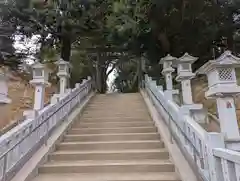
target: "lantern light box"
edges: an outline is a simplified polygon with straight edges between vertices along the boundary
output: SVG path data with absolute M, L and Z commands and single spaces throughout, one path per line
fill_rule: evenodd
M 229 51 L 225 51 L 220 57 L 215 60 L 211 60 L 209 61 L 201 67 L 198 71 L 199 74 L 206 74 L 208 78 L 208 86 L 209 90 L 206 93 L 206 97 L 212 97 L 217 96 L 221 94 L 225 94 L 226 95 L 231 94 L 231 95 L 240 93 L 240 88 L 237 84 L 237 80 L 235 70 L 235 68 L 240 67 L 240 58 L 239 58 L 235 56 Z

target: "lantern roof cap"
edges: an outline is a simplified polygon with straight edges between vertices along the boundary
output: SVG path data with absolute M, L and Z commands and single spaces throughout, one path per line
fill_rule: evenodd
M 54 63 L 57 65 L 63 65 L 68 66 L 71 70 L 73 68 L 71 63 L 67 61 L 63 60 L 65 59 L 60 58 L 59 60 Z
M 170 62 L 174 62 L 178 59 L 177 58 L 172 56 L 169 54 L 168 55 L 160 59 L 159 65 L 160 64 L 164 64 L 162 63 L 169 61 Z
M 58 64 L 66 65 L 70 64 L 70 63 L 66 61 L 61 58 L 55 63 Z
M 42 63 L 38 61 L 39 62 L 35 62 L 32 66 L 32 68 L 43 68 L 41 69 L 45 68 L 44 64 L 42 64 Z
M 33 64 L 32 67 L 34 69 L 41 69 L 45 71 L 46 73 L 50 73 L 52 71 L 48 68 L 50 67 L 48 67 L 44 64 L 41 63 L 41 62 L 37 62 Z
M 192 56 L 190 54 L 186 52 L 182 57 L 178 58 L 177 64 L 178 62 L 179 64 L 182 63 L 191 63 L 191 64 L 198 60 L 200 58 Z
M 7 78 L 6 74 L 5 74 L 2 72 L 0 72 L 0 80 L 7 80 Z
M 221 56 L 214 60 L 210 60 L 201 67 L 199 69 L 197 72 L 199 74 L 206 74 L 210 71 L 214 69 L 223 67 L 228 68 L 240 67 L 240 58 L 235 56 L 230 52 L 232 51 L 225 51 Z

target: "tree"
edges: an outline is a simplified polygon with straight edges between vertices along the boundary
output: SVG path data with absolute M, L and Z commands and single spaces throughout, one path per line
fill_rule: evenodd
M 112 13 L 108 16 L 108 27 L 112 30 L 115 37 L 122 37 L 124 44 L 128 41 L 125 39 L 132 40 L 133 48 L 138 48 L 142 54 L 143 51 L 152 52 L 157 50 L 160 53 L 156 53 L 157 58 L 163 56 L 167 53 L 170 53 L 176 56 L 181 56 L 184 52 L 188 52 L 206 59 L 211 58 L 213 42 L 220 42 L 224 36 L 228 38 L 227 47 L 231 49 L 233 45 L 232 39 L 234 33 L 238 27 L 234 21 L 234 17 L 238 12 L 237 4 L 233 5 L 229 3 L 217 4 L 213 1 L 203 0 L 198 1 L 188 0 L 137 0 L 133 1 L 125 0 L 120 0 L 113 3 Z M 153 39 L 156 41 L 148 41 Z
M 83 45 L 83 48 L 87 49 L 82 41 L 79 37 L 86 36 L 90 36 L 84 34 L 90 34 L 91 38 L 91 33 L 97 30 L 99 34 L 90 45 L 91 46 L 109 47 L 109 43 L 105 35 L 107 34 L 106 30 L 105 21 L 106 14 L 108 13 L 108 6 L 110 1 L 99 0 L 95 1 L 80 0 L 68 1 L 43 1 L 30 1 L 24 0 L 24 5 L 11 4 L 13 5 L 6 4 L 5 7 L 9 5 L 9 14 L 13 17 L 15 17 L 12 23 L 14 27 L 18 27 L 18 33 L 29 36 L 36 35 L 40 35 L 39 42 L 41 46 L 40 50 L 36 56 L 38 59 L 43 60 L 42 54 L 44 54 L 46 49 L 51 49 L 53 48 L 59 50 L 61 57 L 66 61 L 70 61 L 71 50 L 80 44 Z M 97 55 L 97 59 L 91 62 L 93 63 L 97 71 L 99 79 L 98 83 L 100 92 L 104 92 L 106 89 L 106 80 L 109 73 L 106 71 L 109 65 L 112 64 L 112 59 L 106 59 L 106 53 L 115 53 L 111 51 L 104 51 L 96 49 Z
M 236 33 L 239 28 L 239 4 L 233 4 L 229 2 L 223 2 L 219 4 L 214 1 L 202 0 L 198 1 L 188 0 L 137 0 L 133 1 L 127 0 L 119 0 L 113 3 L 111 13 L 108 17 L 108 27 L 111 31 L 111 38 L 127 46 L 130 51 L 137 56 L 141 56 L 145 52 L 147 53 L 147 57 L 150 61 L 151 65 L 155 70 L 151 69 L 151 74 L 160 75 L 159 68 L 155 68 L 161 57 L 165 56 L 168 53 L 178 57 L 183 55 L 183 53 L 188 52 L 193 55 L 200 57 L 199 61 L 194 64 L 194 69 L 196 69 L 209 60 L 213 58 L 213 49 L 215 49 L 215 57 L 218 52 L 216 49 L 228 49 L 233 50 L 234 46 L 234 37 L 237 41 L 238 34 Z M 237 50 L 237 45 L 235 45 L 235 50 Z
M 61 56 L 64 60 L 69 61 L 71 53 L 71 48 L 72 42 L 74 42 L 82 31 L 89 29 L 91 25 L 91 21 L 89 20 L 89 16 L 87 12 L 89 8 L 90 2 L 85 0 L 63 1 L 34 1 L 24 0 L 22 1 L 10 2 L 6 4 L 2 5 L 1 9 L 8 9 L 8 12 L 3 11 L 1 16 L 6 19 L 11 16 L 11 20 L 5 20 L 9 23 L 15 28 L 15 33 L 23 34 L 29 36 L 36 35 L 40 35 L 39 43 L 41 44 L 40 50 L 46 46 L 51 47 L 54 45 L 59 45 L 60 51 Z
M 121 62 L 121 65 L 117 67 L 116 72 L 117 75 L 114 81 L 116 89 L 124 93 L 135 92 L 139 91 L 138 90 L 138 86 L 141 70 L 141 65 L 138 59 L 131 59 L 128 61 Z
M 41 45 L 39 58 L 46 47 L 53 47 L 59 51 L 62 58 L 68 61 L 70 60 L 71 50 L 77 47 L 83 50 L 91 65 L 90 67 L 93 77 L 97 77 L 98 90 L 103 93 L 106 89 L 106 82 L 109 72 L 106 72 L 110 66 L 118 70 L 119 76 L 130 77 L 134 77 L 132 73 L 128 71 L 133 66 L 137 67 L 133 71 L 138 71 L 140 57 L 145 53 L 150 62 L 150 66 L 155 68 L 150 70 L 153 75 L 159 75 L 157 66 L 159 59 L 168 53 L 178 57 L 187 52 L 200 58 L 193 67 L 197 68 L 213 57 L 212 50 L 220 47 L 238 50 L 238 46 L 235 42 L 239 39 L 237 31 L 239 27 L 238 4 L 224 3 L 218 5 L 215 1 L 203 0 L 196 1 L 192 0 L 121 0 L 114 1 L 106 0 L 98 0 L 92 1 L 88 0 L 58 1 L 34 1 L 24 0 L 11 5 L 6 12 L 2 11 L 5 17 L 12 17 L 10 24 L 17 29 L 17 33 L 22 33 L 29 36 L 39 34 L 41 38 L 39 40 Z M 125 65 L 120 68 L 122 56 L 127 56 L 130 63 Z M 87 43 L 82 40 L 81 37 L 88 37 Z M 112 55 L 118 57 L 110 58 Z M 132 63 L 133 56 L 135 63 Z M 92 48 L 89 53 L 89 47 Z

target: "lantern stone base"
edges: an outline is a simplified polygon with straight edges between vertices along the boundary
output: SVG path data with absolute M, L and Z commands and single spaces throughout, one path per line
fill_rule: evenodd
M 177 90 L 173 90 L 173 101 L 179 105 L 181 104 L 181 98 L 180 100 L 179 90 L 175 89 Z
M 66 89 L 66 94 L 68 94 L 72 92 L 72 89 Z
M 227 139 L 225 140 L 226 146 L 227 148 L 231 150 L 238 151 L 239 153 L 240 149 L 240 136 L 239 138 L 233 139 Z
M 174 96 L 179 94 L 179 90 L 165 90 L 164 93 L 165 96 L 172 100 L 173 100 L 173 97 L 176 97 Z
M 6 96 L 2 95 L 0 95 L 0 104 L 9 104 L 13 101 L 11 99 Z
M 207 98 L 211 98 L 222 97 L 222 96 L 226 97 L 230 96 L 230 97 L 232 96 L 240 93 L 240 87 L 236 86 L 216 86 L 218 85 L 211 87 L 209 89 L 205 94 L 205 95 Z
M 183 105 L 181 106 L 181 110 L 182 114 L 184 114 L 191 115 L 194 119 L 195 120 L 199 123 L 201 124 L 203 123 L 207 123 L 208 121 L 207 112 L 204 108 L 203 110 L 203 105 L 201 104 L 191 104 L 189 105 Z
M 163 90 L 163 86 L 159 85 L 157 85 L 158 90 L 164 91 Z
M 184 80 L 189 80 L 193 79 L 196 75 L 196 74 L 189 71 L 185 71 L 187 72 L 179 72 L 178 76 L 176 78 L 177 83 L 178 82 L 182 82 Z
M 27 110 L 23 112 L 23 116 L 27 119 L 35 119 L 38 115 L 38 111 L 34 110 Z
M 55 103 L 59 102 L 61 96 L 59 95 L 61 94 L 54 94 L 51 98 L 51 104 L 57 104 Z

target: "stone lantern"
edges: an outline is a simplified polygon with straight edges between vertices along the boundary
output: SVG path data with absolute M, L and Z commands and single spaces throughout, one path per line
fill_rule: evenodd
M 191 79 L 195 77 L 196 74 L 192 72 L 192 65 L 194 62 L 198 60 L 198 58 L 192 56 L 187 53 L 185 53 L 182 57 L 178 58 L 178 61 L 176 62 L 177 66 L 177 70 L 178 74 L 176 78 L 176 81 L 181 82 L 182 91 L 182 95 L 183 105 L 181 105 L 182 111 L 184 113 L 189 114 L 198 122 L 205 122 L 206 116 L 206 115 L 203 109 L 203 105 L 201 104 L 195 104 L 193 103 L 192 92 L 191 83 Z
M 211 60 L 202 66 L 198 71 L 199 74 L 206 74 L 208 78 L 208 90 L 205 94 L 206 99 L 216 99 L 218 115 L 220 122 L 221 132 L 224 133 L 226 140 L 229 140 L 231 142 L 236 142 L 236 140 L 240 141 L 239 129 L 237 121 L 236 110 L 234 100 L 234 96 L 240 93 L 240 88 L 237 84 L 235 69 L 236 67 L 240 67 L 240 58 L 235 56 L 229 51 L 225 51 L 220 57 L 215 60 Z M 230 146 L 236 146 L 234 143 Z
M 48 81 L 49 71 L 44 65 L 39 62 L 37 62 L 32 66 L 33 72 L 33 78 L 30 82 L 35 88 L 34 108 L 34 110 L 41 110 L 44 106 L 45 91 L 45 87 L 50 86 L 49 82 Z
M 8 104 L 12 102 L 10 98 L 9 100 L 8 93 L 8 89 L 7 82 L 6 78 L 7 79 L 5 75 L 4 74 L 0 72 L 0 104 Z
M 174 71 L 174 69 L 172 67 L 173 62 L 175 62 L 177 58 L 176 57 L 172 57 L 169 53 L 168 55 L 160 60 L 159 64 L 163 64 L 162 76 L 163 75 L 165 76 L 166 86 L 166 91 L 165 89 L 164 94 L 169 98 L 167 99 L 173 100 L 173 94 L 177 94 L 179 93 L 178 90 L 173 90 L 172 74 Z
M 65 94 L 66 92 L 68 81 L 68 80 L 70 76 L 70 66 L 69 62 L 67 62 L 62 59 L 61 59 L 55 63 L 58 65 L 58 71 L 57 75 L 60 79 L 60 95 Z

